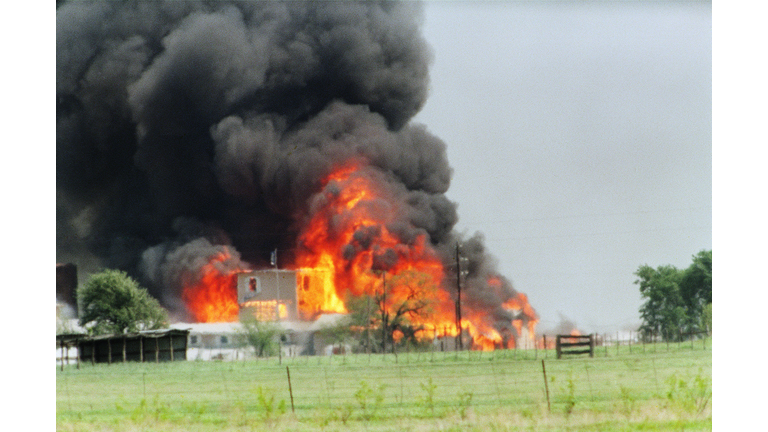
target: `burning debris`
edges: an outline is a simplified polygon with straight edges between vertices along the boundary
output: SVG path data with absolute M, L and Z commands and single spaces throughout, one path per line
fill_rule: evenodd
M 387 292 L 387 306 L 417 294 L 429 298 L 431 314 L 414 319 L 425 329 L 447 328 L 455 335 L 456 272 L 455 247 L 460 242 L 468 273 L 462 278 L 462 327 L 472 334 L 476 348 L 513 347 L 524 325 L 532 335 L 538 318 L 526 299 L 497 270 L 479 235 L 466 239 L 452 230 L 457 220 L 456 205 L 446 198 L 451 175 L 444 142 L 429 133 L 424 126 L 408 123 L 426 101 L 431 52 L 420 32 L 421 6 L 408 2 L 220 2 L 65 2 L 57 6 L 57 248 L 71 262 L 84 255 L 100 257 L 102 265 L 127 270 L 180 319 L 202 322 L 237 320 L 237 273 L 267 267 L 269 254 L 277 249 L 283 269 L 312 269 L 312 289 L 300 290 L 299 307 L 304 316 L 346 311 L 344 298 Z

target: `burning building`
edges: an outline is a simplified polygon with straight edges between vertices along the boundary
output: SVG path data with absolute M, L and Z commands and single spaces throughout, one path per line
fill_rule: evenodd
M 467 239 L 453 229 L 458 218 L 455 204 L 446 198 L 451 176 L 444 142 L 410 119 L 422 108 L 427 96 L 431 51 L 420 31 L 421 5 L 410 2 L 260 2 L 130 1 L 124 2 L 57 2 L 57 255 L 75 263 L 79 256 L 99 257 L 101 266 L 123 269 L 142 283 L 181 322 L 236 322 L 243 304 L 269 312 L 254 290 L 252 299 L 240 298 L 239 274 L 268 267 L 269 253 L 278 249 L 285 277 L 294 272 L 295 299 L 281 298 L 274 312 L 306 318 L 346 311 L 345 298 L 381 294 L 385 310 L 415 299 L 431 313 L 412 313 L 413 325 L 456 333 L 457 273 L 461 274 L 461 327 L 471 334 L 477 347 L 488 348 L 514 345 L 522 327 L 533 329 L 538 318 L 526 299 L 500 274 L 479 233 Z M 311 269 L 316 281 L 303 285 L 302 269 Z M 454 258 L 457 243 L 466 262 L 459 269 Z M 260 283 L 263 291 L 270 287 L 268 272 Z
M 253 317 L 260 321 L 288 320 L 293 321 L 299 320 L 299 300 L 297 291 L 301 281 L 304 280 L 297 271 L 289 270 L 263 270 L 241 273 L 237 274 L 237 285 L 238 305 L 240 309 L 240 319 L 247 317 Z

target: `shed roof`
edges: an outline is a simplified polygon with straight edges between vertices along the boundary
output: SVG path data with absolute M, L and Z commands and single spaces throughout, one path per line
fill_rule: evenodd
M 171 336 L 187 336 L 190 330 L 186 329 L 180 329 L 171 328 L 167 329 L 148 330 L 130 333 L 119 334 L 89 335 L 57 335 L 57 341 L 62 340 L 66 341 L 73 340 L 94 341 L 112 339 L 130 339 L 142 337 L 147 338 L 159 338 L 170 335 Z M 59 336 L 63 337 L 61 340 Z

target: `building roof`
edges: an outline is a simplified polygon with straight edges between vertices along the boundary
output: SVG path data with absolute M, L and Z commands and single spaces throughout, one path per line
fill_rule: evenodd
M 114 339 L 129 339 L 141 337 L 150 338 L 160 338 L 169 335 L 182 335 L 186 336 L 190 331 L 186 329 L 181 329 L 167 328 L 169 329 L 146 330 L 137 332 L 120 334 L 86 335 L 88 334 L 61 334 L 56 336 L 57 341 L 65 342 L 82 340 L 91 341 Z
M 240 330 L 241 326 L 240 322 L 219 322 L 215 323 L 176 323 L 170 324 L 170 328 L 175 329 L 181 329 L 188 330 L 192 333 L 203 334 L 221 334 L 234 333 Z
M 203 334 L 230 334 L 238 332 L 243 327 L 240 322 L 197 323 L 196 323 L 179 323 L 170 324 L 171 329 L 185 329 L 190 331 L 190 333 Z M 328 326 L 333 325 L 347 315 L 344 314 L 325 314 L 320 316 L 314 321 L 278 321 L 277 324 L 287 331 L 316 331 Z

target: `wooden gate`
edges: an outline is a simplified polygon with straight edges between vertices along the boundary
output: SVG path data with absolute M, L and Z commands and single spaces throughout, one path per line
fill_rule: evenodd
M 592 357 L 594 357 L 594 350 L 595 340 L 594 335 L 590 334 L 591 335 L 580 335 L 576 336 L 570 335 L 556 335 L 556 344 L 557 358 L 560 359 L 564 355 L 588 354 Z

